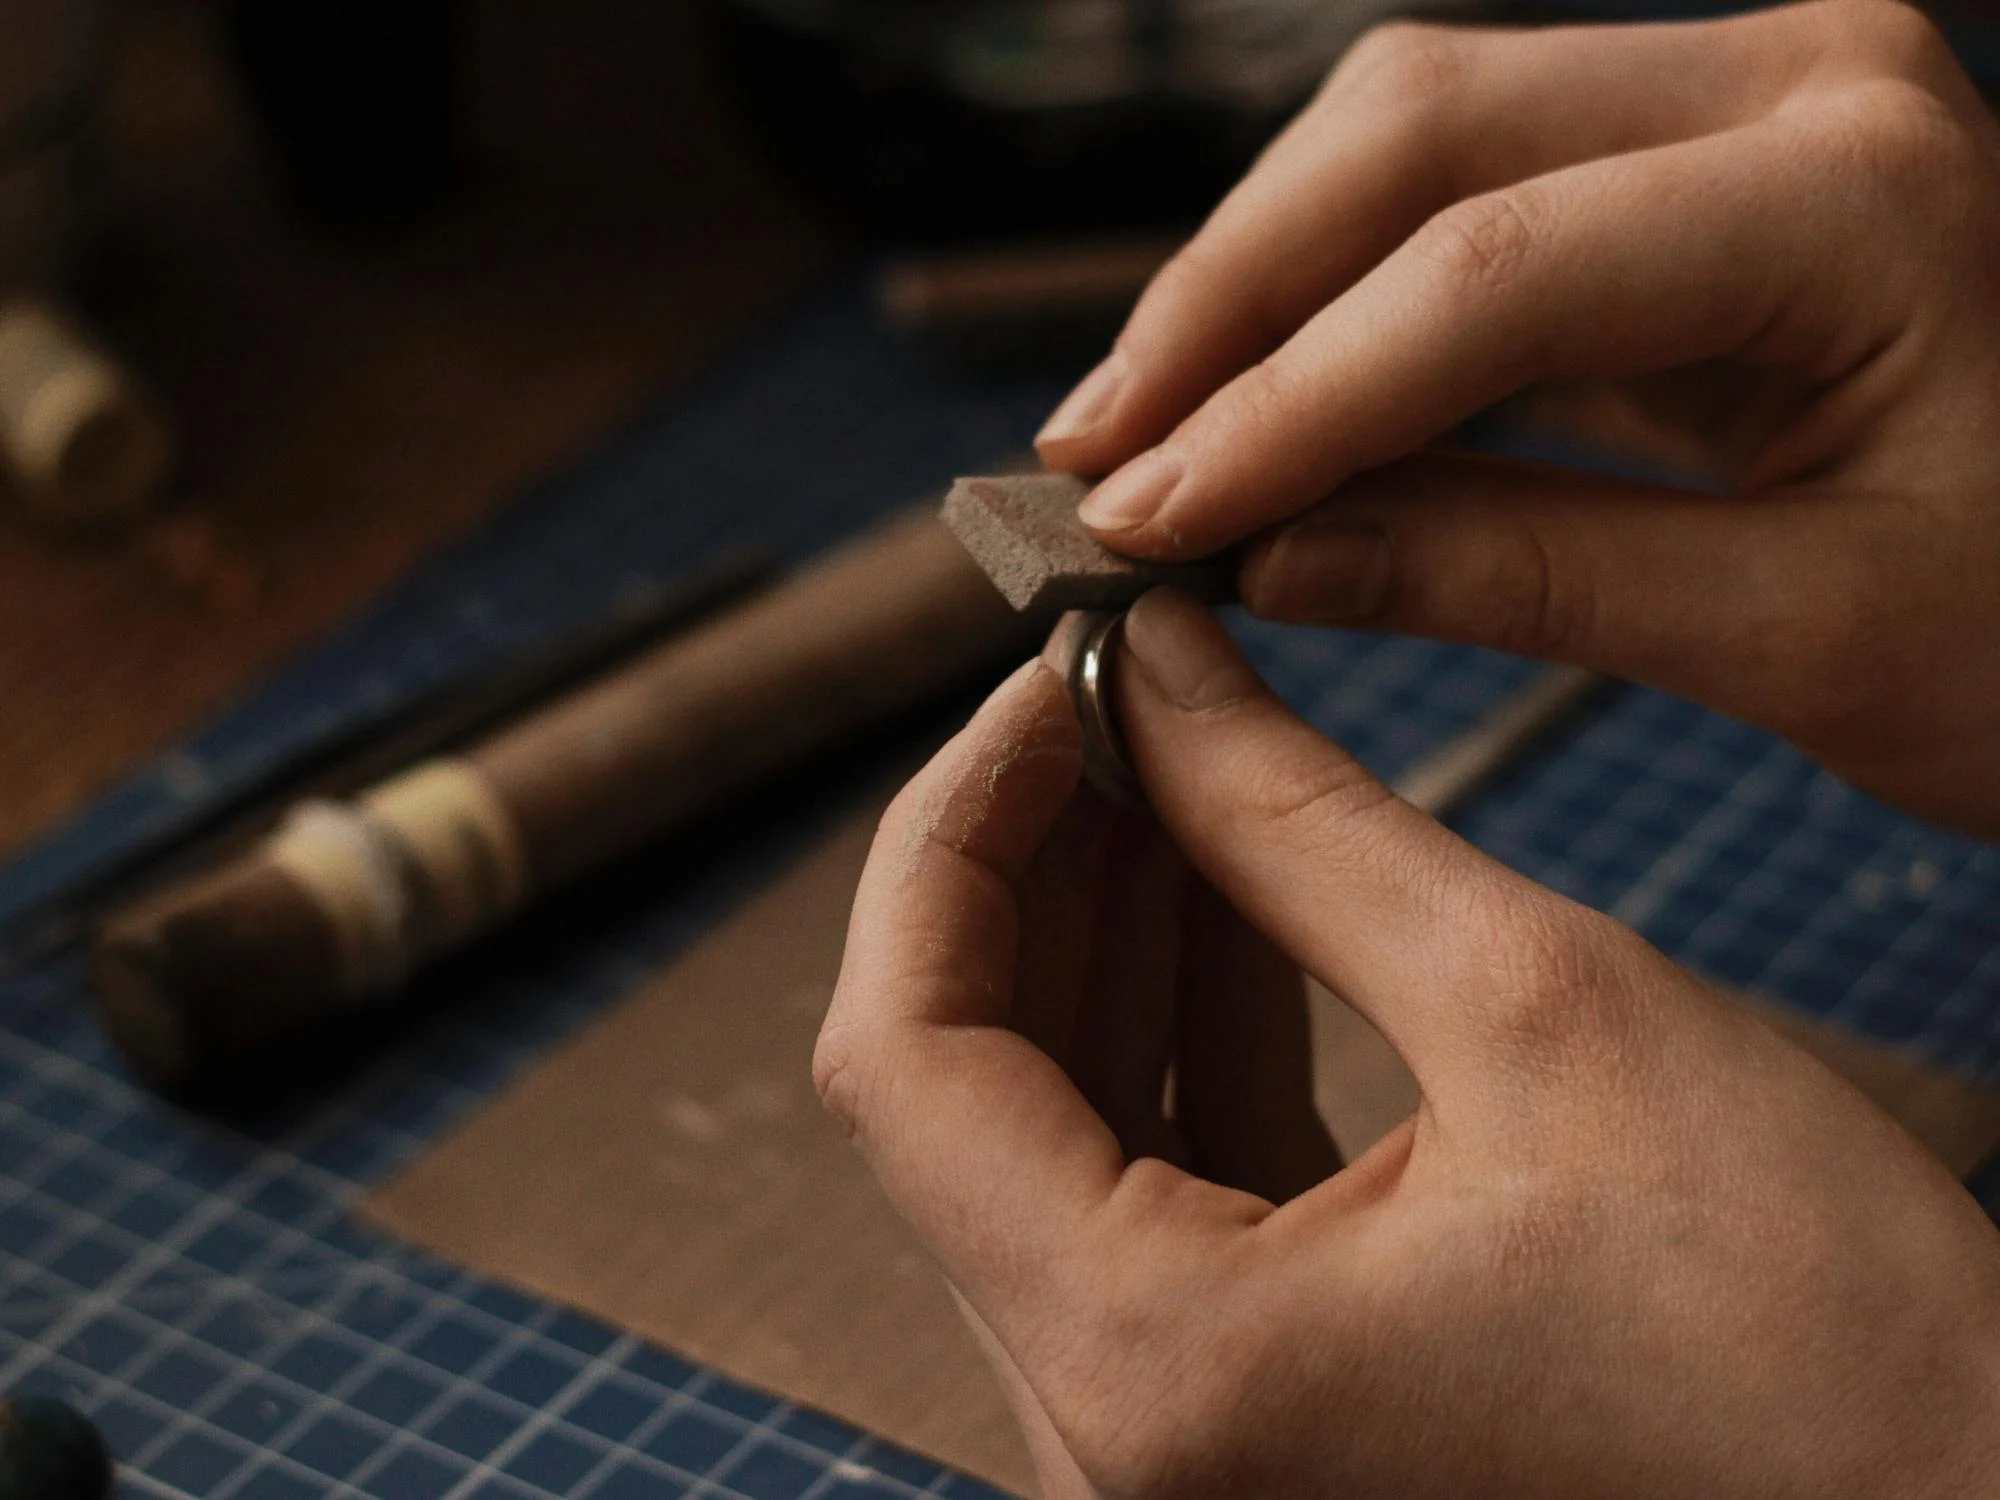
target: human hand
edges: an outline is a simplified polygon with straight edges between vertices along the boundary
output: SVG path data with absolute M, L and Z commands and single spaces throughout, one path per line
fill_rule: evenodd
M 1056 414 L 1038 444 L 1049 465 L 1105 479 L 1081 513 L 1105 543 L 1138 556 L 1191 557 L 1276 527 L 1247 553 L 1241 585 L 1250 608 L 1273 619 L 1385 627 L 1575 662 L 1680 693 L 1782 733 L 1848 780 L 1917 812 L 1992 837 L 2000 829 L 2000 129 L 1929 23 L 1887 0 L 1830 0 L 1711 22 L 1494 31 L 1399 26 L 1372 33 L 1146 293 L 1108 360 Z M 1407 457 L 1478 410 L 1530 386 L 1608 383 L 1651 418 L 1702 438 L 1715 497 L 1462 458 Z
M 842 976 L 814 1060 L 820 1092 L 943 1268 L 1016 1403 L 1048 1497 L 1289 1496 L 1953 1497 L 1990 1494 L 2000 1467 L 2000 1240 L 1961 1186 L 1870 1103 L 1620 926 L 1507 871 L 1395 797 L 1271 698 L 1204 611 L 1159 591 L 1131 611 L 1117 668 L 1117 704 L 1133 760 L 1168 843 L 1078 792 L 1079 734 L 1058 676 L 1037 665 L 1013 677 L 890 808 L 858 892 Z M 1309 1114 L 1295 983 L 1251 926 L 1355 1006 L 1405 1058 L 1422 1091 L 1416 1115 L 1339 1171 Z

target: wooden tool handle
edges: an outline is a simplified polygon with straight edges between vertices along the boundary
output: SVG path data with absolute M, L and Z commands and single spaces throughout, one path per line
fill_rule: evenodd
M 788 585 L 764 594 L 709 626 L 669 643 L 633 667 L 490 740 L 468 756 L 514 814 L 537 883 L 558 883 L 630 850 L 724 798 L 854 733 L 966 680 L 971 670 L 1012 649 L 1025 656 L 1040 631 L 1013 614 L 930 508 L 898 518 L 860 544 L 829 556 Z
M 247 1056 L 345 1013 L 378 1005 L 415 968 L 498 924 L 527 901 L 713 811 L 727 799 L 1011 657 L 1028 653 L 1041 624 L 1013 612 L 929 510 L 903 516 L 797 575 L 454 757 L 420 764 L 351 801 L 302 806 L 261 846 L 225 867 L 147 898 L 107 923 L 95 946 L 94 978 L 106 1026 L 121 1047 L 153 1080 L 181 1090 L 233 1081 Z
M 29 507 L 43 520 L 68 526 L 98 527 L 128 519 L 156 498 L 171 465 L 174 439 L 164 414 L 138 381 L 52 304 L 25 296 L 0 305 L 0 461 Z
M 1103 311 L 1124 314 L 1171 255 L 1179 241 L 1147 238 L 1001 247 L 901 261 L 889 267 L 878 285 L 878 303 L 891 321 L 907 329 L 924 330 Z

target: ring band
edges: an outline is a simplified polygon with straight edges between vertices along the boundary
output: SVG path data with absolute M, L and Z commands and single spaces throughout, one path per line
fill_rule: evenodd
M 1069 686 L 1082 731 L 1083 770 L 1086 777 L 1099 792 L 1117 801 L 1138 801 L 1139 785 L 1131 770 L 1111 700 L 1111 674 L 1124 619 L 1123 611 L 1091 615 L 1082 632 L 1082 643 L 1070 665 Z

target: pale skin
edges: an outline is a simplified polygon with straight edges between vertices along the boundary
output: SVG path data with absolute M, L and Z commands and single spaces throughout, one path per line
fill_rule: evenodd
M 1363 39 L 1321 93 L 1148 290 L 1105 364 L 1054 416 L 1038 445 L 1051 466 L 1106 477 L 1080 511 L 1107 544 L 1136 555 L 1178 558 L 1257 536 L 1242 582 L 1251 608 L 1275 619 L 1377 625 L 1580 663 L 1692 697 L 1785 734 L 1840 775 L 1919 814 L 2000 836 L 2000 290 L 2000 128 L 1926 21 L 1898 5 L 1843 0 L 1714 23 L 1491 32 L 1396 27 Z M 1703 497 L 1414 452 L 1495 399 L 1548 383 L 1589 387 L 1677 435 L 1726 494 Z
M 1013 676 L 892 806 L 858 893 L 842 977 L 814 1061 L 821 1093 L 949 1279 L 1021 1417 L 1047 1496 L 1963 1497 L 2000 1493 L 2000 1237 L 1953 1178 L 1858 1094 L 1621 926 L 1510 873 L 1398 799 L 1274 700 L 1203 609 L 1160 591 L 1133 608 L 1117 665 L 1116 704 L 1149 811 L 1112 811 L 1079 785 L 1079 733 L 1056 673 L 1036 662 Z M 2000 817 L 2000 357 L 2000 178 L 1994 127 L 1923 23 L 1887 5 L 1839 4 L 1698 25 L 1509 34 L 1399 30 L 1363 46 L 1142 302 L 1111 363 L 1044 435 L 1050 462 L 1109 477 L 1084 512 L 1114 546 L 1170 557 L 1254 537 L 1243 579 L 1252 605 L 1286 620 L 1351 620 L 1546 654 L 1657 683 L 1779 730 L 1840 773 L 1921 814 L 1992 836 Z M 1653 419 L 1689 417 L 1688 389 L 1729 389 L 1731 419 L 1692 426 L 1726 499 L 1641 490 L 1413 452 L 1477 406 L 1543 380 L 1603 382 Z M 1301 969 L 1359 1009 L 1411 1066 L 1423 1102 L 1384 1142 L 1343 1166 L 1311 1108 Z

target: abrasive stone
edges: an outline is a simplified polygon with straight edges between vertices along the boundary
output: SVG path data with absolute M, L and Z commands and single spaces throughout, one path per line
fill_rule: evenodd
M 1235 558 L 1231 555 L 1180 564 L 1155 563 L 1122 556 L 1101 545 L 1076 518 L 1076 506 L 1088 491 L 1089 483 L 1066 474 L 1030 474 L 957 479 L 943 504 L 942 519 L 1016 610 L 1052 613 L 1072 609 L 1121 609 L 1155 586 L 1172 585 L 1206 602 L 1228 602 L 1235 598 Z

